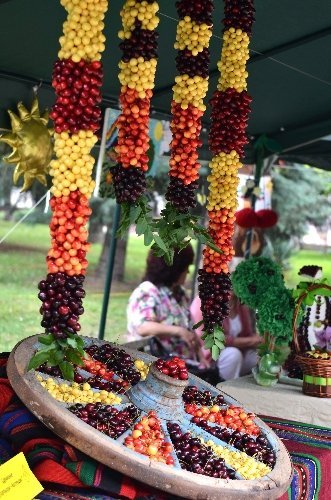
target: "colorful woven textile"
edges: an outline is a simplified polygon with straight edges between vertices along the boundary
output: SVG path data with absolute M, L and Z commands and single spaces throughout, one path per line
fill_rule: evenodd
M 32 415 L 17 397 L 11 387 L 6 375 L 7 355 L 0 355 L 0 407 L 0 463 L 5 462 L 20 451 L 24 453 L 33 472 L 46 489 L 37 497 L 41 500 L 99 500 L 126 499 L 163 500 L 168 499 L 175 500 L 174 496 L 169 496 L 146 486 L 100 464 L 66 443 L 48 430 Z M 290 489 L 280 500 L 329 500 L 331 481 L 331 429 L 280 419 L 261 416 L 264 420 L 283 441 L 290 453 L 294 466 L 294 476 Z
M 294 475 L 291 486 L 286 495 L 283 496 L 281 500 L 289 499 L 290 500 L 329 500 L 331 497 L 330 491 L 331 481 L 331 428 L 327 428 L 281 419 L 262 416 L 261 417 L 283 441 L 285 445 L 290 453 L 294 467 Z M 330 412 L 330 425 L 331 423 L 331 410 Z
M 88 499 L 101 500 L 111 500 L 112 498 L 162 500 L 166 497 L 160 492 L 155 493 L 152 489 L 117 472 L 108 468 L 85 455 L 59 438 L 39 422 L 28 410 L 17 397 L 10 385 L 6 375 L 6 366 L 7 356 L 1 354 L 0 365 L 0 463 L 5 462 L 20 451 L 24 453 L 32 470 L 41 483 L 45 486 L 45 491 L 37 497 L 43 500 L 65 499 L 82 500 Z

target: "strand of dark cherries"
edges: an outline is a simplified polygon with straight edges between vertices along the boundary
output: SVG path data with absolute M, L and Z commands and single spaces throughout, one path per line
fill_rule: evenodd
M 109 405 L 104 405 L 100 403 L 84 405 L 78 404 L 72 406 L 68 409 L 81 420 L 104 434 L 105 434 L 113 439 L 116 439 L 129 429 L 140 415 L 140 411 L 133 405 L 130 405 L 123 410 L 119 410 Z
M 215 455 L 209 447 L 202 444 L 199 438 L 193 437 L 190 432 L 183 432 L 178 423 L 168 423 L 167 426 L 171 440 L 174 446 L 176 454 L 183 469 L 198 474 L 202 474 L 210 477 L 226 479 L 235 479 L 236 475 L 235 471 L 226 467 L 224 459 L 216 457 Z

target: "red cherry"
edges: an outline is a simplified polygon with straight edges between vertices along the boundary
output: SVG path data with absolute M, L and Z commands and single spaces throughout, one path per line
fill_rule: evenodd
M 63 305 L 59 307 L 58 311 L 60 315 L 66 316 L 69 312 L 70 310 L 68 306 L 65 306 Z

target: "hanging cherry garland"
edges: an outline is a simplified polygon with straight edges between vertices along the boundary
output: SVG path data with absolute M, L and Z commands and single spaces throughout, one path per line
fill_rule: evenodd
M 212 33 L 212 24 L 213 0 L 181 0 L 176 3 L 179 20 L 177 27 L 175 47 L 178 51 L 176 62 L 178 74 L 175 79 L 171 109 L 172 113 L 171 129 L 172 133 L 172 141 L 170 147 L 170 180 L 166 195 L 168 202 L 162 211 L 160 219 L 152 222 L 152 237 L 153 242 L 152 249 L 156 255 L 164 257 L 167 263 L 171 264 L 175 249 L 185 248 L 192 238 L 196 238 L 203 244 L 208 243 L 215 251 L 219 251 L 208 232 L 204 227 L 199 224 L 199 218 L 190 214 L 190 209 L 196 205 L 195 193 L 198 186 L 198 171 L 200 167 L 198 160 L 198 149 L 201 145 L 200 137 L 202 116 L 206 108 L 203 101 L 208 89 L 209 43 Z
M 40 342 L 47 346 L 36 354 L 30 363 L 30 368 L 34 368 L 46 361 L 52 364 L 59 365 L 65 378 L 73 377 L 72 368 L 66 360 L 78 363 L 82 352 L 82 342 L 75 334 L 80 330 L 79 317 L 84 311 L 81 300 L 85 295 L 83 284 L 87 265 L 86 254 L 89 247 L 86 226 L 91 211 L 88 205 L 88 200 L 93 192 L 94 182 L 91 178 L 94 160 L 90 153 L 98 139 L 96 134 L 100 127 L 101 109 L 97 106 L 101 103 L 102 67 L 100 60 L 104 47 L 105 38 L 102 32 L 104 25 L 103 21 L 108 5 L 107 0 L 82 1 L 74 0 L 61 0 L 61 4 L 69 13 L 63 27 L 63 35 L 60 39 L 59 59 L 55 62 L 52 81 L 57 97 L 50 116 L 54 120 L 55 130 L 54 150 L 56 158 L 51 162 L 52 194 L 50 205 L 53 212 L 50 224 L 51 246 L 47 256 L 48 276 L 38 284 L 40 292 L 38 296 L 41 301 L 42 326 L 48 335 L 40 338 Z
M 122 51 L 122 59 L 119 64 L 120 71 L 119 76 L 121 87 L 120 99 L 121 113 L 117 122 L 118 132 L 118 143 L 115 149 L 117 154 L 117 164 L 112 170 L 115 193 L 118 203 L 126 203 L 130 206 L 134 205 L 144 192 L 146 188 L 146 181 L 145 174 L 148 169 L 149 129 L 150 105 L 153 92 L 157 60 L 157 43 L 158 35 L 156 31 L 159 21 L 157 14 L 159 7 L 158 2 L 151 0 L 127 0 L 121 11 L 122 29 L 119 33 L 119 38 L 123 41 L 119 44 Z
M 173 117 L 171 122 L 172 140 L 170 147 L 170 181 L 165 198 L 180 212 L 187 212 L 196 205 L 195 192 L 198 186 L 198 171 L 200 167 L 198 160 L 198 149 L 202 144 L 199 139 L 202 125 L 201 120 L 206 107 L 203 102 L 208 89 L 209 65 L 210 56 L 209 49 L 209 44 L 212 33 L 212 14 L 214 7 L 212 0 L 179 0 L 176 5 L 179 18 L 175 47 L 178 51 L 176 59 L 176 66 L 179 74 L 176 78 L 173 90 L 173 99 L 171 107 Z
M 212 348 L 212 355 L 216 360 L 223 345 L 224 336 L 221 326 L 224 319 L 228 314 L 231 285 L 228 264 L 233 256 L 232 240 L 237 202 L 238 171 L 241 166 L 240 159 L 243 154 L 243 147 L 247 142 L 246 131 L 251 99 L 247 92 L 247 76 L 246 65 L 249 58 L 249 44 L 255 9 L 252 0 L 225 0 L 225 12 L 222 54 L 218 67 L 220 75 L 217 87 L 211 101 L 212 110 L 209 145 L 214 156 L 210 164 L 211 172 L 208 178 L 209 184 L 208 208 L 209 222 L 209 232 L 215 244 L 222 250 L 221 254 L 207 246 L 203 253 L 203 269 L 199 270 L 199 292 L 203 317 L 204 333 L 203 337 L 207 348 Z

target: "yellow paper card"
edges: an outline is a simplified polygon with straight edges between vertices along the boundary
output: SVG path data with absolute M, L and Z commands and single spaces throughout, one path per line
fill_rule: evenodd
M 0 500 L 31 500 L 43 490 L 43 487 L 31 471 L 23 453 L 22 452 L 17 455 L 2 465 L 0 467 Z

